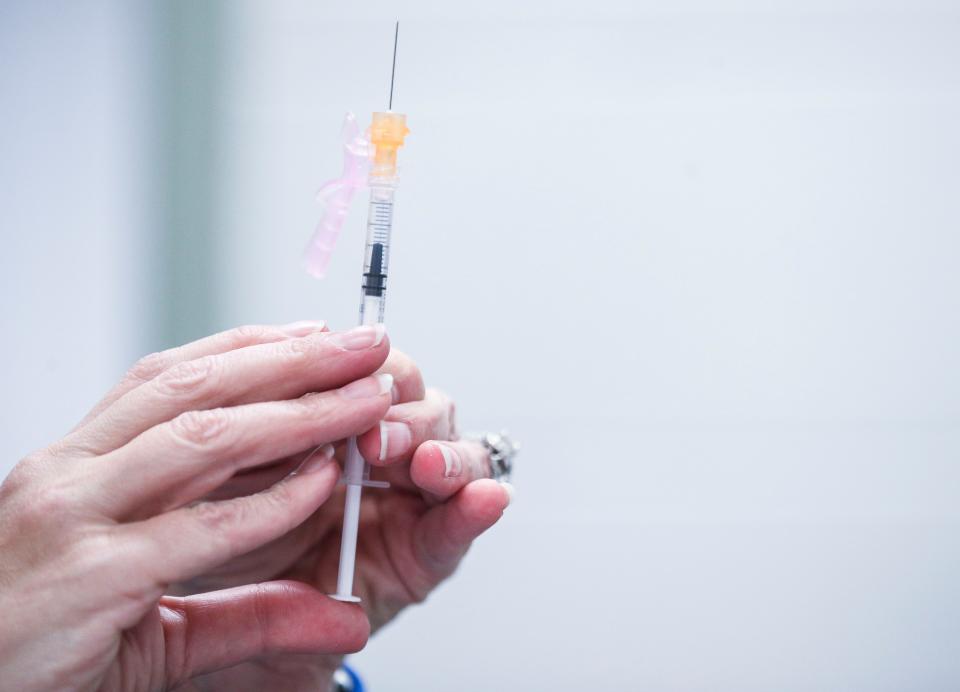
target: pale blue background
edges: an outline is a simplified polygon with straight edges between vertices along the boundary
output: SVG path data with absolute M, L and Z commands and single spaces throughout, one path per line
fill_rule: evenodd
M 593 2 L 446 4 L 377 1 L 355 7 L 306 1 L 274 3 L 5 3 L 0 10 L 0 206 L 3 210 L 3 468 L 67 429 L 138 354 L 238 323 L 323 317 L 342 327 L 355 320 L 362 212 L 352 218 L 328 281 L 318 284 L 301 271 L 298 258 L 318 215 L 312 191 L 339 169 L 337 133 L 345 109 L 366 117 L 386 99 L 393 18 L 402 18 L 396 107 L 408 113 L 412 132 L 404 151 L 388 319 L 393 342 L 419 359 L 428 380 L 452 392 L 467 428 L 509 427 L 524 441 L 516 503 L 493 534 L 480 540 L 454 579 L 375 638 L 355 661 L 374 690 L 583 690 L 600 681 L 622 690 L 950 690 L 960 688 L 960 318 L 960 11 L 948 2 Z

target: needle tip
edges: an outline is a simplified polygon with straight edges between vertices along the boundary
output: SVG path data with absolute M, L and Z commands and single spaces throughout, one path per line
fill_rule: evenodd
M 392 66 L 388 107 L 388 111 L 392 111 L 392 105 L 394 89 L 396 66 L 396 60 L 398 39 L 399 27 L 399 21 L 397 18 L 395 25 L 395 31 Z

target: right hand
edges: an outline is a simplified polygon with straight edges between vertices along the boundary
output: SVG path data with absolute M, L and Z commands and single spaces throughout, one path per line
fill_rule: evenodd
M 358 438 L 358 445 L 378 479 L 389 479 L 391 487 L 362 493 L 354 593 L 361 597 L 374 633 L 410 605 L 422 601 L 455 570 L 475 539 L 499 520 L 510 499 L 510 489 L 491 479 L 488 451 L 477 441 L 458 438 L 454 417 L 454 401 L 439 390 L 426 388 L 417 364 L 394 348 L 380 370 L 394 375 L 395 402 L 379 425 Z M 265 580 L 284 579 L 303 581 L 328 594 L 336 590 L 344 505 L 344 488 L 340 488 L 333 497 L 297 528 L 273 542 L 222 565 L 203 576 L 175 588 L 183 595 Z M 275 654 L 205 676 L 197 685 L 203 689 L 241 691 L 326 689 L 342 657 L 334 655 L 315 656 Z M 266 467 L 236 476 L 208 498 L 220 500 L 257 491 L 272 484 L 286 470 Z
M 163 595 L 169 583 L 188 580 L 284 535 L 311 515 L 333 491 L 340 471 L 322 453 L 259 493 L 226 500 L 196 502 L 243 469 L 282 464 L 285 457 L 371 429 L 387 412 L 391 404 L 390 377 L 370 377 L 386 360 L 390 345 L 381 332 L 365 327 L 343 334 L 324 333 L 317 322 L 285 328 L 257 328 L 224 333 L 142 360 L 67 437 L 19 462 L 0 488 L 0 677 L 6 690 L 107 689 L 142 690 L 175 687 L 200 674 L 237 664 L 267 653 L 342 653 L 361 649 L 369 633 L 368 621 L 358 606 L 337 602 L 302 582 L 276 581 L 178 598 Z

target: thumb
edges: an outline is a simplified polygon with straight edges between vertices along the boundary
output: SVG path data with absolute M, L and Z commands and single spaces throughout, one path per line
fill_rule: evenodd
M 228 589 L 182 598 L 165 596 L 160 603 L 160 613 L 165 643 L 166 686 L 172 687 L 200 674 L 232 666 L 266 653 L 293 653 L 338 654 L 356 652 L 364 646 L 369 635 L 369 623 L 361 607 L 331 599 L 304 583 L 293 581 L 275 581 Z

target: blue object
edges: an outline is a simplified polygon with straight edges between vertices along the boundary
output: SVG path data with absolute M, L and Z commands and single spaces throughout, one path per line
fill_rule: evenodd
M 353 692 L 365 692 L 365 688 L 362 681 L 356 672 L 349 666 L 344 663 L 340 666 L 347 674 L 350 678 L 353 685 Z

